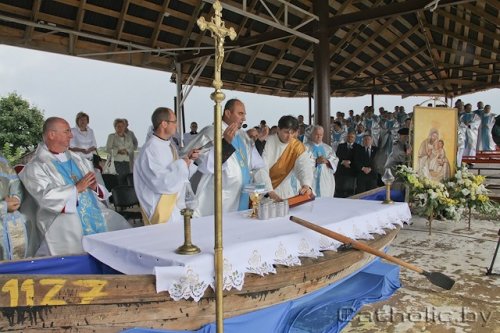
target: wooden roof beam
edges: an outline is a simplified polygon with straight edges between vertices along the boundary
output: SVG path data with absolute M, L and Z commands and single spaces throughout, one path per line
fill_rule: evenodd
M 383 70 L 377 73 L 379 77 L 383 76 L 387 73 L 400 66 L 406 63 L 406 62 L 422 52 L 426 50 L 426 46 L 422 46 L 422 47 L 407 55 L 403 58 L 387 67 Z M 367 77 L 361 82 L 369 82 L 373 81 L 373 77 Z M 353 80 L 356 78 L 352 76 L 351 76 L 345 80 L 347 81 Z M 394 73 L 395 76 L 398 73 Z
M 445 10 L 438 10 L 437 13 L 438 14 L 446 17 L 453 21 L 454 21 L 464 26 L 483 34 L 483 35 L 487 36 L 493 40 L 497 40 L 499 35 L 495 33 L 488 30 L 481 26 L 474 24 L 471 20 L 467 20 L 462 17 L 458 15 L 451 14 L 451 13 Z
M 336 75 L 340 70 L 345 68 L 346 64 L 352 61 L 352 59 L 358 55 L 377 37 L 393 23 L 396 18 L 392 17 L 387 20 L 377 28 L 371 36 L 365 40 L 362 44 L 357 47 L 355 51 L 349 54 L 340 65 L 336 65 L 334 69 L 331 71 L 330 76 Z M 375 57 L 376 59 L 381 58 L 379 57 Z
M 435 43 L 433 39 L 424 14 L 421 10 L 417 14 L 417 18 L 419 25 L 419 27 L 424 37 L 425 42 L 427 50 L 431 59 L 434 68 L 433 72 L 439 82 L 447 78 L 447 73 L 440 68 L 442 64 L 441 56 L 439 53 L 439 51 L 432 47 Z M 445 86 L 441 86 L 441 90 L 445 90 Z
M 41 2 L 41 0 L 35 0 L 33 1 L 32 12 L 32 19 L 33 23 L 38 21 L 38 16 L 40 12 Z M 31 41 L 33 32 L 35 28 L 32 26 L 27 26 L 25 31 L 24 38 L 23 37 L 24 42 L 28 42 Z
M 334 32 L 339 27 L 356 23 L 365 23 L 369 21 L 412 13 L 423 9 L 432 1 L 428 0 L 413 0 L 411 1 L 407 1 L 399 2 L 383 6 L 371 8 L 352 13 L 333 16 L 335 17 L 330 18 L 330 33 Z M 476 1 L 474 0 L 440 0 L 437 6 L 442 7 Z
M 405 33 L 399 37 L 394 41 L 390 41 L 391 45 L 383 50 L 383 52 L 376 58 L 374 58 L 367 63 L 366 63 L 364 67 L 361 68 L 352 74 L 350 77 L 352 79 L 358 76 L 358 75 L 366 70 L 376 62 L 378 61 L 378 59 L 384 56 L 390 52 L 395 48 L 399 46 L 401 42 L 407 38 L 412 34 L 418 29 L 418 25 L 416 25 Z
M 443 35 L 447 35 L 462 42 L 470 44 L 476 47 L 490 51 L 493 54 L 498 54 L 499 50 L 494 48 L 494 46 L 488 46 L 483 43 L 479 42 L 479 40 L 473 40 L 469 38 L 468 37 L 457 33 L 451 30 L 444 29 L 437 26 L 432 26 L 427 24 L 423 24 L 427 30 L 431 30 L 442 34 Z
M 149 44 L 152 48 L 156 48 L 158 43 L 158 38 L 161 31 L 161 25 L 162 27 L 164 17 L 170 2 L 170 0 L 164 0 L 162 7 L 161 6 L 161 11 L 159 11 L 152 35 L 151 36 Z M 144 65 L 150 62 L 151 54 L 152 53 L 144 53 L 143 56 L 142 60 L 142 64 Z

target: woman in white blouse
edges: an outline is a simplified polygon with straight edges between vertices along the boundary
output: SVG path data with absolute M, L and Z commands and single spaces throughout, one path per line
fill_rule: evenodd
M 125 133 L 126 124 L 123 119 L 115 119 L 113 124 L 115 129 L 115 133 L 109 134 L 106 147 L 108 153 L 112 155 L 116 171 L 120 175 L 126 175 L 130 173 L 130 157 L 134 150 L 134 145 L 133 141 L 131 137 Z
M 73 137 L 70 142 L 70 150 L 91 161 L 92 161 L 93 155 L 97 153 L 96 149 L 97 145 L 94 133 L 92 129 L 88 127 L 89 121 L 89 115 L 83 112 L 79 112 L 76 117 L 76 127 L 71 129 Z

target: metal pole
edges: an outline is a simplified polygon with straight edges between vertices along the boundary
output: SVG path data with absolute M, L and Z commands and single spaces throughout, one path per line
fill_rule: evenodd
M 183 147 L 183 139 L 184 133 L 182 129 L 183 129 L 183 123 L 184 117 L 182 105 L 181 103 L 182 99 L 182 75 L 181 64 L 177 62 L 175 63 L 176 71 L 176 103 L 177 129 L 179 133 L 180 142 L 179 143 L 180 146 Z
M 311 83 L 309 83 L 308 88 L 308 104 L 309 116 L 309 120 L 308 120 L 310 125 L 314 124 L 313 123 L 312 120 L 312 93 L 313 87 Z M 315 123 L 316 125 L 317 121 L 315 118 Z
M 493 271 L 494 263 L 495 263 L 499 248 L 500 248 L 500 230 L 499 228 L 498 235 L 499 237 L 496 248 L 491 264 L 488 270 L 487 271 L 486 275 L 490 275 L 494 274 Z
M 214 247 L 215 277 L 216 313 L 216 329 L 217 333 L 221 333 L 224 331 L 223 322 L 224 317 L 223 300 L 223 270 L 222 203 L 222 109 L 221 102 L 226 98 L 221 89 L 223 85 L 221 78 L 221 68 L 224 58 L 224 40 L 227 36 L 233 41 L 237 35 L 233 28 L 226 28 L 221 14 L 222 6 L 218 0 L 213 3 L 214 15 L 209 22 L 205 21 L 204 17 L 201 17 L 196 21 L 201 31 L 208 29 L 215 40 L 214 78 L 213 83 L 215 90 L 211 95 L 211 99 L 215 102 L 214 111 L 214 143 L 215 149 L 214 188 L 214 201 L 215 243 Z

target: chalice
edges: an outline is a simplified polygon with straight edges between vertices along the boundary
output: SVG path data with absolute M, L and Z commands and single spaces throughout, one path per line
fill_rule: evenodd
M 252 210 L 249 216 L 249 217 L 253 218 L 257 218 L 258 216 L 258 210 L 259 204 L 262 198 L 262 195 L 266 192 L 265 189 L 265 184 L 249 184 L 244 187 L 243 192 L 249 194 L 250 202 L 251 200 Z

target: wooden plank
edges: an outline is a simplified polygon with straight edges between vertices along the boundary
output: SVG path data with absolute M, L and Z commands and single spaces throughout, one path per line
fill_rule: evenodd
M 69 327 L 78 328 L 78 332 L 117 332 L 122 329 L 136 326 L 175 329 L 196 329 L 205 324 L 214 320 L 215 300 L 213 291 L 209 288 L 199 302 L 183 300 L 175 302 L 170 299 L 167 293 L 155 293 L 154 276 L 90 275 L 1 275 L 0 280 L 0 332 L 19 330 L 26 332 L 57 332 Z M 374 258 L 371 255 L 353 249 L 339 252 L 325 251 L 323 258 L 301 258 L 302 266 L 276 266 L 277 273 L 264 276 L 246 274 L 242 291 L 235 290 L 225 291 L 225 317 L 231 317 L 290 300 L 319 289 L 343 278 L 362 267 Z M 367 242 L 373 247 L 382 248 L 391 242 L 399 229 L 387 231 L 385 236 L 376 235 L 374 240 Z

